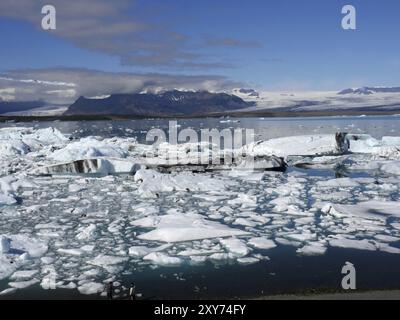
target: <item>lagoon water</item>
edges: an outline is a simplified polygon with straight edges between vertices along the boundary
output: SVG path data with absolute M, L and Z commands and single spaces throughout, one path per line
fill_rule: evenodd
M 324 254 L 315 256 L 299 255 L 296 251 L 298 247 L 282 242 L 276 247 L 269 250 L 253 249 L 252 254 L 258 257 L 259 261 L 248 264 L 229 259 L 210 261 L 197 265 L 184 263 L 178 266 L 162 267 L 134 259 L 124 263 L 119 268 L 103 275 L 97 268 L 92 278 L 99 282 L 103 281 L 112 274 L 116 275 L 116 280 L 127 287 L 133 280 L 144 299 L 187 299 L 245 298 L 271 294 L 303 292 L 318 290 L 337 291 L 341 290 L 342 266 L 348 261 L 355 265 L 357 272 L 357 289 L 398 289 L 400 285 L 400 255 L 381 251 L 369 251 L 346 248 L 328 247 Z M 358 181 L 359 186 L 342 188 L 338 187 L 322 191 L 315 188 L 318 183 L 337 177 L 335 170 L 311 170 L 291 168 L 285 173 L 275 173 L 257 184 L 245 182 L 229 191 L 233 194 L 248 193 L 258 196 L 261 200 L 257 207 L 248 208 L 260 215 L 270 215 L 276 225 L 283 225 L 277 232 L 273 227 L 257 226 L 253 232 L 259 236 L 273 235 L 274 240 L 293 234 L 313 232 L 321 237 L 340 231 L 347 232 L 350 227 L 343 222 L 324 221 L 319 213 L 315 213 L 315 221 L 308 225 L 296 217 L 285 217 L 285 211 L 275 213 L 269 204 L 274 198 L 268 188 L 277 189 L 282 185 L 289 186 L 302 180 L 304 190 L 296 190 L 296 205 L 310 217 L 310 211 L 321 199 L 351 204 L 380 197 L 386 200 L 398 202 L 400 198 L 399 192 L 400 178 L 384 176 L 382 182 L 389 186 L 384 191 L 368 182 Z M 262 119 L 258 118 L 213 119 L 180 119 L 178 131 L 185 128 L 202 129 L 216 129 L 235 128 L 254 129 L 256 141 L 288 136 L 343 132 L 359 134 L 366 133 L 377 139 L 387 136 L 400 136 L 400 116 L 367 117 L 289 118 Z M 111 232 L 106 230 L 109 225 L 100 225 L 104 237 L 99 240 L 99 253 L 109 254 L 113 247 L 125 250 L 135 244 L 128 236 L 134 232 L 142 232 L 129 226 L 131 212 L 128 208 L 142 206 L 159 206 L 162 213 L 174 206 L 188 211 L 194 208 L 206 216 L 210 207 L 217 205 L 205 197 L 203 202 L 186 194 L 179 201 L 172 195 L 162 195 L 159 199 L 149 201 L 139 198 L 131 199 L 127 206 L 121 202 L 121 197 L 113 190 L 102 193 L 107 186 L 107 181 L 84 196 L 89 202 L 93 195 L 108 197 L 101 203 L 90 203 L 90 210 L 104 210 L 108 208 L 116 218 L 112 221 L 117 227 Z M 42 128 L 53 127 L 78 139 L 89 136 L 112 137 L 135 137 L 144 144 L 147 132 L 154 128 L 168 130 L 169 120 L 127 120 L 123 121 L 9 123 L 0 124 L 0 128 L 18 126 Z M 27 288 L 19 290 L 0 299 L 25 298 L 62 299 L 99 298 L 98 295 L 82 295 L 75 289 L 42 290 L 39 282 Z M 38 223 L 45 223 L 54 212 L 60 212 L 63 207 L 52 202 L 34 222 L 0 217 L 0 233 L 15 233 L 28 230 Z M 80 272 L 93 271 L 77 257 L 63 257 L 54 263 L 58 273 L 65 283 L 76 280 Z M 65 245 L 74 246 L 74 235 L 67 231 L 64 239 L 51 240 L 50 257 L 57 258 L 57 248 Z M 398 218 L 390 218 L 387 229 L 379 232 L 395 237 L 399 237 L 399 231 L 388 226 L 400 222 Z M 50 194 L 39 199 L 29 199 L 29 205 L 44 205 L 52 199 Z M 376 178 L 375 174 L 357 172 L 349 174 L 350 179 Z M 128 185 L 134 181 L 122 176 L 114 181 L 115 187 L 124 183 Z M 56 185 L 53 193 L 59 197 L 69 188 Z M 169 253 L 176 253 L 186 249 L 185 244 L 177 244 Z M 9 279 L 0 280 L 0 292 L 8 287 Z M 29 268 L 41 270 L 41 263 L 33 263 Z M 400 248 L 400 238 L 390 244 L 395 248 Z M 69 221 L 67 215 L 62 215 L 66 224 L 75 224 L 73 220 Z M 370 238 L 373 233 L 359 233 L 355 235 Z M 61 264 L 69 264 L 69 271 Z M 351 199 L 340 193 L 347 192 Z M 234 224 L 229 219 L 229 227 Z M 221 223 L 228 220 L 218 219 Z M 119 298 L 124 299 L 122 293 Z
M 181 119 L 177 120 L 178 126 L 178 131 L 187 128 L 193 128 L 194 130 L 207 129 L 215 129 L 222 130 L 228 128 L 234 128 L 253 129 L 256 135 L 255 140 L 260 140 L 297 135 L 321 133 L 335 133 L 339 131 L 351 133 L 367 133 L 378 139 L 384 136 L 400 136 L 400 116 L 396 116 L 340 117 L 274 118 L 233 118 L 229 120 L 216 118 L 192 119 Z M 140 142 L 145 142 L 145 138 L 148 131 L 154 128 L 158 128 L 168 132 L 169 124 L 170 120 L 156 119 L 152 120 L 132 120 L 110 121 L 84 121 L 23 123 L 11 124 L 14 126 L 34 126 L 38 128 L 54 127 L 65 133 L 73 133 L 77 137 L 83 137 L 93 135 L 108 137 L 120 136 L 125 137 L 137 137 Z M 9 127 L 11 123 L 0 123 L 0 127 Z

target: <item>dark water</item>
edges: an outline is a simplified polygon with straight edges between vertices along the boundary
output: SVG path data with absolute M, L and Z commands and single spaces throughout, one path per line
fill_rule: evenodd
M 272 260 L 246 266 L 225 264 L 218 266 L 210 263 L 202 267 L 190 266 L 184 266 L 176 268 L 159 268 L 142 272 L 133 271 L 131 275 L 122 277 L 123 284 L 128 285 L 134 280 L 138 292 L 142 293 L 142 299 L 239 299 L 252 298 L 262 295 L 341 291 L 342 267 L 348 260 L 355 266 L 357 274 L 357 290 L 386 289 L 400 289 L 400 255 L 345 249 L 329 248 L 326 254 L 322 256 L 304 257 L 297 257 L 294 248 L 281 246 L 277 249 L 268 250 L 268 255 Z M 81 295 L 75 290 L 58 289 L 54 290 L 44 290 L 37 285 L 17 292 L 11 295 L 2 297 L 1 299 L 105 299 L 95 295 L 89 296 Z M 180 274 L 180 280 L 176 279 L 176 274 Z
M 352 133 L 367 133 L 378 139 L 385 135 L 394 136 L 400 136 L 400 117 L 396 116 L 371 116 L 369 117 L 326 117 L 304 118 L 235 118 L 229 123 L 221 123 L 222 119 L 213 118 L 195 119 L 179 119 L 177 122 L 180 127 L 177 128 L 178 132 L 185 128 L 192 128 L 195 130 L 215 128 L 219 130 L 227 128 L 233 128 L 254 129 L 256 136 L 256 140 L 282 137 L 294 135 L 322 133 L 334 133 L 341 131 Z M 170 120 L 154 119 L 156 120 L 137 120 L 103 121 L 40 122 L 26 123 L 0 123 L 0 127 L 20 126 L 27 127 L 33 126 L 40 128 L 54 127 L 65 133 L 72 134 L 76 137 L 83 137 L 93 135 L 108 137 L 118 136 L 123 137 L 137 137 L 138 141 L 144 142 L 147 132 L 154 127 L 168 131 Z

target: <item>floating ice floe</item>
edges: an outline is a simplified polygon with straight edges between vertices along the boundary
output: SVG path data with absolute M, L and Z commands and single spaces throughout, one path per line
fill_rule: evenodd
M 347 239 L 331 239 L 333 240 L 329 240 L 329 245 L 332 247 L 337 247 L 342 248 L 353 249 L 364 250 L 373 251 L 377 250 L 377 249 L 376 245 L 368 240 L 364 239 L 363 240 Z
M 133 246 L 129 248 L 129 255 L 131 256 L 140 258 L 148 255 L 151 253 L 159 252 L 164 250 L 170 247 L 170 245 L 169 244 L 165 244 L 154 248 L 153 247 L 139 246 Z
M 204 217 L 198 214 L 190 213 L 176 213 L 162 216 L 144 218 L 131 222 L 132 225 L 139 226 L 145 228 L 155 228 L 155 230 L 139 235 L 138 238 L 142 240 L 157 241 L 172 243 L 177 242 L 184 242 L 205 239 L 225 237 L 244 235 L 249 234 L 246 232 L 241 230 L 228 227 L 220 223 L 206 220 Z
M 98 283 L 90 281 L 89 282 L 85 282 L 85 283 L 78 287 L 78 289 L 81 294 L 90 295 L 100 293 L 104 291 L 105 289 L 105 285 L 101 283 Z
M 127 261 L 128 259 L 128 257 L 115 256 L 100 254 L 90 261 L 88 263 L 93 265 L 98 266 L 105 268 L 116 265 L 120 264 Z
M 134 175 L 134 181 L 140 184 L 139 185 L 138 192 L 144 196 L 154 197 L 156 193 L 164 192 L 183 191 L 217 191 L 221 192 L 230 186 L 234 185 L 235 183 L 226 179 L 213 177 L 208 175 L 194 174 L 186 172 L 167 174 L 160 173 L 154 170 L 146 169 L 141 169 Z
M 20 188 L 31 188 L 36 185 L 33 183 L 23 175 L 17 176 L 19 177 L 13 176 L 8 176 L 0 178 L 0 205 L 11 205 L 17 203 L 15 194 L 17 193 Z
M 259 237 L 255 238 L 251 238 L 248 242 L 248 244 L 258 249 L 268 250 L 276 247 L 277 246 L 274 241 L 263 237 Z
M 324 255 L 327 250 L 327 248 L 325 244 L 318 242 L 311 242 L 306 245 L 302 247 L 297 249 L 296 251 L 299 255 L 306 256 L 311 256 Z
M 369 154 L 384 158 L 395 159 L 400 159 L 400 137 L 384 137 L 380 140 L 378 140 L 369 135 L 365 134 L 350 134 L 346 136 L 350 142 L 350 151 L 354 153 L 362 153 Z
M 179 265 L 183 262 L 180 258 L 176 257 L 172 257 L 164 253 L 160 252 L 153 252 L 143 257 L 143 260 L 152 262 L 153 263 L 157 265 L 166 266 L 174 266 Z
M 24 143 L 34 149 L 39 146 L 48 145 L 61 145 L 67 142 L 68 138 L 58 130 L 54 128 L 45 128 L 41 129 L 18 127 L 12 128 L 0 128 L 0 140 L 15 141 L 19 141 Z
M 266 141 L 262 141 L 250 144 L 243 147 L 243 152 L 249 155 L 256 156 L 274 155 L 279 157 L 298 156 L 312 156 L 335 155 L 340 155 L 347 151 L 350 146 L 345 133 L 338 133 L 335 135 L 316 135 L 296 136 L 273 139 Z
M 0 280 L 8 277 L 13 274 L 16 269 L 20 267 L 26 263 L 31 259 L 39 258 L 47 252 L 48 248 L 47 242 L 33 238 L 26 235 L 21 234 L 17 235 L 1 235 L 0 238 Z
M 97 158 L 101 157 L 120 158 L 125 158 L 128 156 L 128 152 L 117 145 L 105 142 L 105 141 L 95 139 L 91 137 L 89 137 L 78 140 L 80 141 L 73 142 L 49 155 L 49 159 L 50 158 L 57 161 L 62 161 L 62 162 Z
M 220 242 L 224 248 L 225 247 L 233 256 L 240 258 L 245 256 L 249 254 L 251 250 L 247 247 L 247 246 L 242 240 L 234 238 L 230 238 L 228 239 L 224 239 L 220 240 Z
M 382 220 L 386 221 L 387 217 L 400 217 L 400 202 L 388 201 L 386 202 L 382 201 L 369 201 L 365 202 L 361 202 L 357 204 L 353 205 L 333 204 L 327 204 L 322 208 L 322 212 L 332 215 L 339 218 L 352 217 L 357 217 L 367 219 L 378 220 Z

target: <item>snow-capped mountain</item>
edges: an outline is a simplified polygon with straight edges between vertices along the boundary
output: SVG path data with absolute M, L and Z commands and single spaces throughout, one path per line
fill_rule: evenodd
M 376 93 L 400 93 L 400 87 L 362 87 L 358 88 L 351 88 L 345 89 L 337 93 L 343 95 L 347 94 L 351 94 L 370 95 Z
M 310 111 L 317 112 L 322 111 L 336 112 L 339 114 L 343 111 L 386 111 L 400 111 L 400 87 L 363 87 L 359 88 L 352 88 L 343 90 L 339 92 L 335 91 L 289 91 L 283 92 L 258 90 L 256 96 L 244 98 L 242 94 L 243 100 L 255 102 L 256 106 L 249 108 L 243 111 L 250 112 L 266 111 L 271 112 L 277 111 L 292 112 L 299 112 Z
M 256 90 L 252 89 L 236 88 L 232 90 L 232 94 L 233 94 L 243 99 L 244 100 L 254 100 L 259 98 L 260 97 L 259 93 Z

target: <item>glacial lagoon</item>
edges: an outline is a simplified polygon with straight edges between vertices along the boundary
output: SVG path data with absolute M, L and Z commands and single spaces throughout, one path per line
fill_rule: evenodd
M 126 299 L 127 288 L 133 280 L 143 299 L 172 298 L 243 298 L 282 293 L 309 292 L 315 290 L 337 291 L 341 289 L 342 266 L 349 261 L 357 268 L 357 289 L 388 289 L 400 287 L 400 137 L 400 116 L 376 117 L 187 119 L 178 120 L 179 128 L 209 129 L 243 128 L 254 129 L 254 140 L 266 141 L 284 137 L 305 136 L 333 136 L 339 132 L 348 133 L 349 150 L 313 156 L 285 157 L 289 168 L 284 172 L 269 171 L 261 172 L 228 170 L 202 173 L 181 172 L 169 174 L 143 168 L 133 174 L 91 175 L 83 174 L 34 175 L 36 168 L 85 158 L 108 157 L 133 161 L 151 146 L 146 145 L 145 137 L 149 130 L 156 128 L 168 130 L 169 120 L 131 120 L 127 121 L 7 123 L 0 124 L 1 167 L 0 176 L 0 234 L 2 242 L 0 256 L 0 299 L 21 298 L 102 298 L 105 282 L 114 281 L 118 298 Z M 274 151 L 270 144 L 260 145 L 257 152 Z

